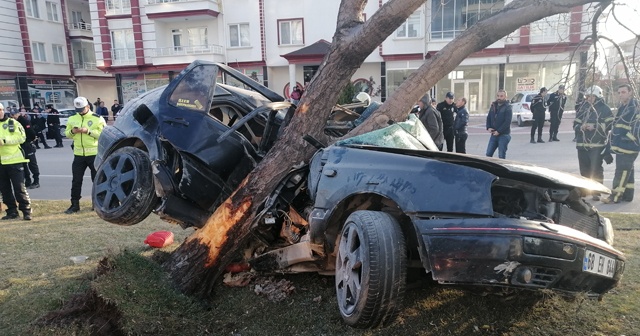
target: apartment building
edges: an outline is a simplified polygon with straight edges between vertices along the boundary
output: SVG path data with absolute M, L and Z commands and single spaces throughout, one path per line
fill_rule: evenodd
M 79 94 L 85 95 L 91 99 L 98 97 L 116 99 L 116 93 L 113 76 L 96 68 L 92 26 L 83 20 L 90 21 L 89 4 L 87 0 L 0 0 L 0 95 L 0 100 L 5 106 L 20 105 L 31 107 L 37 104 L 42 107 L 49 104 L 60 110 L 72 108 L 73 99 Z

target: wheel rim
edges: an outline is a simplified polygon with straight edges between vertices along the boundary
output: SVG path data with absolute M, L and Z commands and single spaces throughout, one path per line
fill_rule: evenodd
M 343 230 L 341 236 L 337 259 L 336 272 L 336 285 L 338 304 L 345 315 L 350 315 L 354 310 L 360 297 L 362 289 L 362 278 L 364 265 L 363 260 L 363 246 L 361 243 L 360 233 L 357 228 L 353 223 L 348 223 Z
M 121 154 L 110 157 L 101 168 L 96 177 L 95 189 L 94 193 L 96 197 L 97 205 L 104 210 L 113 210 L 119 208 L 128 198 L 132 193 L 136 184 L 136 166 L 133 158 L 128 155 Z

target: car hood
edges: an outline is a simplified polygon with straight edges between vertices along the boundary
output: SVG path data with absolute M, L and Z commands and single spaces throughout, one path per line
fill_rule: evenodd
M 431 139 L 423 125 L 413 114 L 407 121 L 397 123 L 382 129 L 374 131 L 336 142 L 334 146 L 346 146 L 392 153 L 423 157 L 484 170 L 498 177 L 522 181 L 549 188 L 566 187 L 576 187 L 583 190 L 583 195 L 587 195 L 589 192 L 610 193 L 609 189 L 600 183 L 580 176 L 526 163 L 482 156 L 444 152 L 439 151 Z

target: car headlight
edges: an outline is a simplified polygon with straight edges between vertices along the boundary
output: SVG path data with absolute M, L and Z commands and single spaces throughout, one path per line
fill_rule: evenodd
M 610 219 L 609 219 L 605 217 L 601 217 L 601 225 L 599 229 L 599 236 L 603 238 L 603 240 L 609 244 L 609 245 L 613 246 L 614 238 L 614 232 Z

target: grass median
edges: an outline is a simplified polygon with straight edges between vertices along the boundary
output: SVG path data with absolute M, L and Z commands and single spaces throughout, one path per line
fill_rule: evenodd
M 240 334 L 244 335 L 287 334 L 306 335 L 333 334 L 360 335 L 364 333 L 347 327 L 342 322 L 338 313 L 332 277 L 313 274 L 274 276 L 274 282 L 285 279 L 293 290 L 284 300 L 278 302 L 256 295 L 254 286 L 232 288 L 220 285 L 210 300 L 203 301 L 182 295 L 173 289 L 159 263 L 193 231 L 162 222 L 154 214 L 138 225 L 123 227 L 104 222 L 89 210 L 89 203 L 81 203 L 82 211 L 75 215 L 64 215 L 68 201 L 38 201 L 33 204 L 35 218 L 31 221 L 13 220 L 0 223 L 0 335 L 205 335 Z M 408 291 L 398 321 L 388 328 L 363 332 L 367 335 L 640 335 L 640 243 L 640 214 L 606 214 L 614 223 L 616 238 L 615 247 L 625 253 L 628 259 L 622 283 L 600 301 L 578 298 L 570 302 L 550 292 L 524 292 L 513 296 L 482 295 L 454 287 L 438 286 L 431 283 L 414 286 Z M 176 243 L 163 249 L 151 249 L 142 243 L 148 234 L 158 230 L 169 230 L 174 233 Z M 69 259 L 73 256 L 87 256 L 85 263 L 75 264 Z

